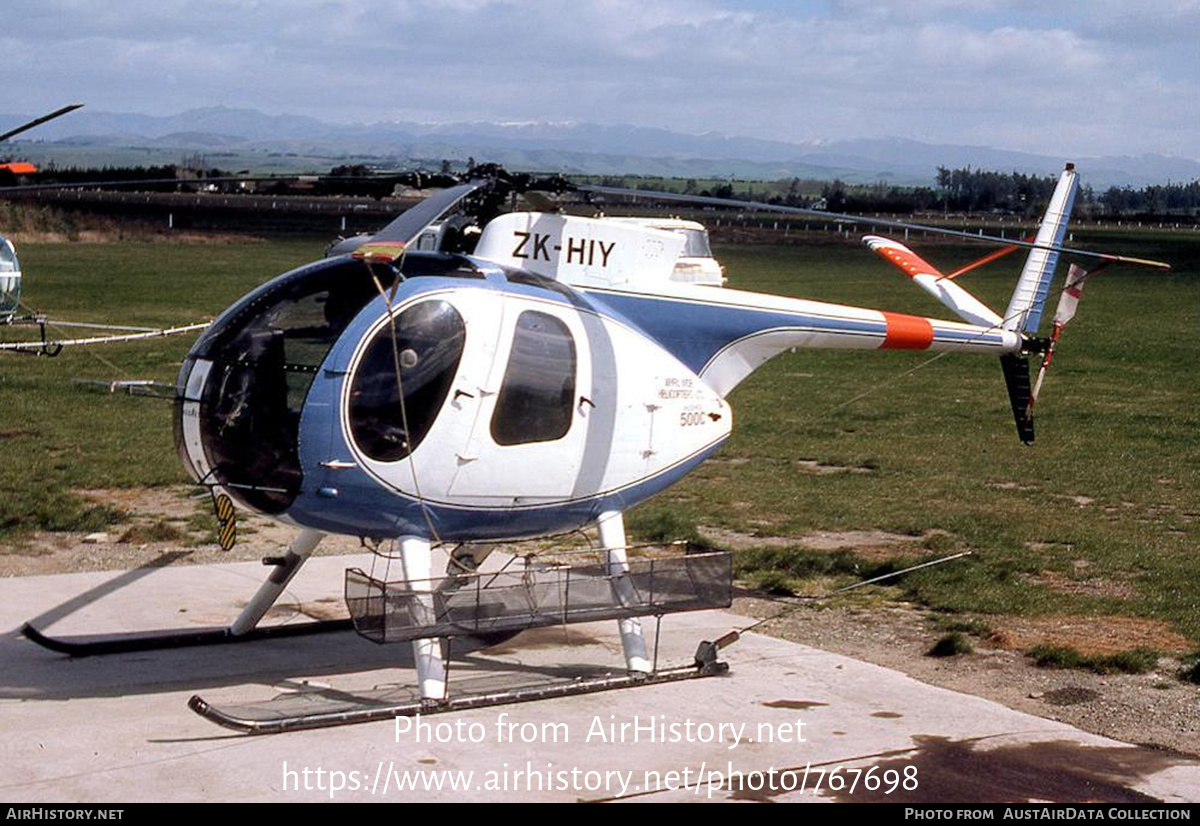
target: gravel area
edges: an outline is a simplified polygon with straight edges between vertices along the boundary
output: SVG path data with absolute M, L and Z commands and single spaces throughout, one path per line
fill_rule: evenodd
M 1075 669 L 1038 668 L 1022 653 L 970 637 L 975 652 L 951 657 L 932 657 L 926 653 L 944 633 L 930 623 L 928 613 L 910 605 L 892 603 L 885 606 L 838 605 L 835 599 L 822 605 L 803 604 L 755 630 L 901 671 L 923 682 L 993 700 L 1012 708 L 1125 742 L 1200 757 L 1200 687 L 1177 679 L 1181 662 L 1165 656 L 1150 673 L 1102 675 Z M 733 610 L 754 617 L 775 616 L 785 605 L 752 596 L 735 599 Z

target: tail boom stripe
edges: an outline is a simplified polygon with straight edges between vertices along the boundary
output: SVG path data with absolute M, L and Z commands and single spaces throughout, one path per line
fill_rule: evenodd
M 880 349 L 900 349 L 921 350 L 928 349 L 934 338 L 934 330 L 929 320 L 919 317 L 887 312 L 882 312 L 886 325 L 886 333 Z

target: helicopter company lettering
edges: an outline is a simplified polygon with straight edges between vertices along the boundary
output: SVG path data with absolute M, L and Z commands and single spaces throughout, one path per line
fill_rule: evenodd
M 566 263 L 574 263 L 583 265 L 607 267 L 609 258 L 616 245 L 615 241 L 607 242 L 583 238 L 576 238 L 568 236 L 565 240 L 567 256 Z M 511 254 L 515 258 L 535 261 L 539 260 L 550 261 L 549 248 L 550 234 L 520 231 L 514 231 L 513 235 L 517 239 L 517 243 Z M 563 244 L 555 244 L 552 249 L 556 252 L 562 252 Z
M 658 398 L 664 400 L 688 400 L 696 397 L 696 392 L 691 378 L 664 377 L 657 393 Z

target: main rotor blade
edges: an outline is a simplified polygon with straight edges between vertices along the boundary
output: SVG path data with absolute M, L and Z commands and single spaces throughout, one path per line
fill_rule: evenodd
M 404 212 L 372 237 L 370 242 L 398 242 L 407 246 L 416 240 L 428 225 L 436 221 L 449 211 L 470 194 L 484 186 L 487 181 L 473 181 L 439 191 Z
M 178 185 L 203 185 L 219 183 L 258 183 L 291 182 L 322 177 L 318 176 L 297 174 L 277 176 L 222 176 L 206 178 L 145 178 L 124 180 L 59 182 L 42 184 L 29 184 L 6 187 L 0 186 L 0 195 L 78 189 L 116 189 L 143 186 Z
M 404 176 L 397 174 L 370 176 L 340 176 L 310 173 L 297 173 L 288 175 L 232 175 L 196 178 L 149 178 L 106 180 L 88 180 L 7 186 L 0 186 L 0 195 L 78 189 L 118 189 L 142 186 L 177 185 L 202 185 L 223 183 L 385 183 Z
M 746 210 L 810 216 L 836 221 L 926 232 L 961 238 L 973 241 L 1055 251 L 1070 255 L 1168 269 L 1172 269 L 1168 263 L 1106 253 L 1092 252 L 1056 245 L 1042 244 L 919 224 L 797 207 L 786 206 L 750 201 L 593 185 L 579 184 L 575 188 L 579 191 L 605 195 L 615 195 L 694 204 L 738 208 Z
M 0 142 L 37 126 L 83 107 L 84 104 L 71 104 L 44 116 L 37 118 L 0 135 Z

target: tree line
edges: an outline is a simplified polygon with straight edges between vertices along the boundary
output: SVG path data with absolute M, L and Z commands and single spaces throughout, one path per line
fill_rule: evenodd
M 1015 172 L 1006 174 L 992 171 L 938 167 L 936 184 L 949 209 L 967 211 L 990 211 L 997 210 L 1018 214 L 1036 213 L 1049 198 L 1057 181 L 1057 177 L 1027 175 Z M 1097 217 L 1128 217 L 1143 216 L 1148 218 L 1194 216 L 1200 211 L 1200 180 L 1188 183 L 1152 185 L 1140 188 L 1112 186 L 1100 193 L 1088 185 L 1082 185 L 1076 199 L 1076 209 L 1080 214 Z
M 1059 178 L 1021 173 L 938 166 L 934 186 L 897 186 L 881 181 L 871 184 L 850 184 L 838 179 L 831 181 L 791 178 L 769 182 L 757 181 L 644 178 L 640 176 L 599 176 L 601 185 L 672 191 L 711 197 L 737 199 L 828 210 L 832 212 L 902 214 L 935 212 L 989 212 L 1031 217 L 1040 215 Z M 1140 187 L 1110 187 L 1101 193 L 1084 184 L 1076 197 L 1075 215 L 1086 218 L 1162 220 L 1200 219 L 1200 179 L 1185 184 L 1168 183 Z M 232 174 L 193 163 L 185 168 L 170 165 L 161 166 L 45 169 L 19 182 L 14 174 L 0 175 L 0 187 L 24 183 L 115 181 L 180 177 L 180 184 Z M 393 176 L 382 175 L 377 183 L 371 180 L 372 170 L 360 164 L 335 167 L 319 187 L 306 183 L 305 194 L 369 195 L 378 198 L 390 194 L 395 181 Z M 280 192 L 291 191 L 293 184 L 280 182 L 275 185 Z M 145 188 L 171 191 L 177 183 Z M 272 191 L 270 186 L 259 185 L 258 191 Z
M 711 197 L 758 201 L 780 205 L 822 209 L 829 212 L 903 214 L 935 212 L 992 212 L 1035 218 L 1041 214 L 1057 183 L 1059 177 L 977 169 L 937 167 L 936 186 L 898 186 L 882 181 L 871 184 L 851 184 L 839 179 L 824 181 L 794 177 L 772 182 L 651 178 L 643 179 L 638 176 L 600 176 L 601 185 L 657 190 L 666 190 Z M 1086 184 L 1080 187 L 1075 204 L 1075 215 L 1087 218 L 1172 220 L 1200 218 L 1200 180 L 1182 184 L 1168 183 L 1137 188 L 1112 186 L 1100 192 Z

